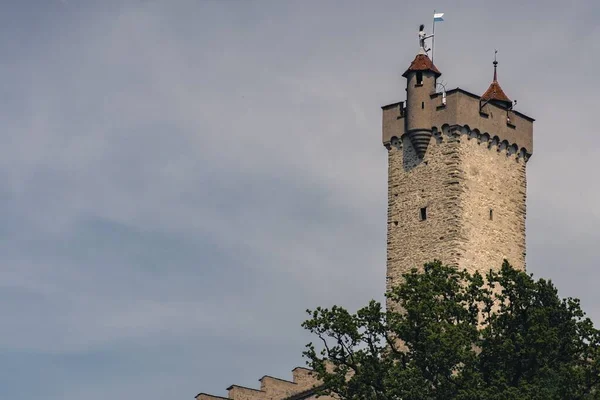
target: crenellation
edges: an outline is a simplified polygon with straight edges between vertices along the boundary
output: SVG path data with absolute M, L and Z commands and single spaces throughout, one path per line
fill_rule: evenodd
M 234 400 L 266 400 L 266 393 L 260 390 L 237 385 L 231 385 L 228 389 L 228 395 L 229 399 Z
M 261 385 L 261 391 L 265 392 L 265 400 L 275 400 L 285 398 L 290 396 L 300 391 L 299 386 L 297 383 L 276 378 L 269 376 L 265 376 L 260 379 Z
M 447 92 L 447 106 L 433 113 L 428 121 L 429 129 L 445 125 L 449 127 L 456 126 L 465 128 L 472 132 L 495 132 L 493 137 L 497 142 L 492 145 L 505 141 L 509 146 L 513 145 L 520 149 L 524 149 L 529 154 L 533 154 L 533 119 L 519 112 L 507 109 L 495 104 L 489 103 L 484 107 L 489 113 L 479 113 L 479 97 L 460 88 L 456 88 Z M 393 137 L 400 138 L 406 134 L 407 130 L 404 123 L 405 118 L 397 118 L 397 107 L 383 106 L 383 121 L 382 128 L 384 144 L 389 143 Z M 433 98 L 440 97 L 442 93 L 434 93 Z M 507 115 L 510 116 L 510 124 L 507 123 Z M 406 112 L 410 115 L 410 108 Z M 491 139 L 488 134 L 487 140 Z
M 293 378 L 293 382 L 297 384 L 301 390 L 305 390 L 320 385 L 321 383 L 315 376 L 313 370 L 307 368 L 301 367 L 297 367 L 292 370 Z
M 290 381 L 266 375 L 259 379 L 260 383 L 260 389 L 250 388 L 238 385 L 232 385 L 227 388 L 228 393 L 228 397 L 222 397 L 201 393 L 196 396 L 196 400 L 218 400 L 222 399 L 233 400 L 280 400 L 291 399 L 301 394 L 306 392 L 306 396 L 311 396 L 322 383 L 314 374 L 313 370 L 302 367 L 296 367 L 292 372 L 293 379 Z M 330 397 L 322 396 L 322 400 L 334 400 Z M 314 398 L 312 397 L 298 397 L 303 399 Z
M 229 400 L 229 398 L 218 396 L 211 395 L 203 393 L 199 393 L 195 398 L 197 400 L 221 400 L 226 399 L 224 400 Z

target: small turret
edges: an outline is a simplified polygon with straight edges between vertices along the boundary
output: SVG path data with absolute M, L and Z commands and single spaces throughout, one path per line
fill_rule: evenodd
M 481 96 L 481 100 L 485 102 L 491 102 L 506 108 L 511 108 L 512 102 L 501 88 L 497 78 L 497 67 L 498 63 L 496 58 L 497 50 L 496 50 L 493 64 L 494 68 L 493 80 L 486 92 Z
M 427 55 L 427 51 L 425 41 L 428 38 L 423 31 L 423 26 L 422 24 L 419 34 L 420 48 L 419 52 L 409 67 L 402 75 L 407 79 L 407 95 L 406 108 L 405 131 L 409 138 L 419 157 L 423 158 L 428 146 L 432 133 L 432 125 L 431 125 L 433 109 L 433 104 L 431 100 L 431 94 L 435 93 L 436 81 L 441 74 Z

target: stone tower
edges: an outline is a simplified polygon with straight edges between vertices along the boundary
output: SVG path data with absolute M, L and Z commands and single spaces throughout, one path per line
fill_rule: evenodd
M 399 281 L 402 273 L 434 259 L 473 270 L 499 268 L 506 257 L 517 268 L 525 269 L 525 237 L 526 163 L 532 153 L 533 119 L 514 110 L 511 102 L 498 83 L 495 60 L 493 81 L 485 94 L 479 96 L 458 88 L 438 93 L 436 82 L 441 73 L 427 56 L 424 33 L 420 32 L 421 49 L 403 76 L 407 81 L 407 101 L 383 106 L 383 143 L 388 151 L 388 171 L 387 276 L 388 288 Z M 292 370 L 292 381 L 268 376 L 260 378 L 260 389 L 234 385 L 227 387 L 227 398 L 199 392 L 195 400 L 336 400 L 327 396 L 318 396 L 323 384 L 310 369 L 299 367 Z
M 447 264 L 457 265 L 472 272 L 499 268 L 505 258 L 516 268 L 525 269 L 526 164 L 533 151 L 533 119 L 513 109 L 513 104 L 498 83 L 495 60 L 493 80 L 488 90 L 481 97 L 459 88 L 438 91 L 437 79 L 442 75 L 428 56 L 421 40 L 421 49 L 403 75 L 406 80 L 406 101 L 383 106 L 383 143 L 388 152 L 387 285 L 388 289 L 399 282 L 402 274 L 414 267 L 422 267 L 424 263 L 438 259 Z

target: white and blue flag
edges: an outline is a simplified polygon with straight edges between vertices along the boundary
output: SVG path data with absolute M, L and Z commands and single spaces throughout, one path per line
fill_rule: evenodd
M 444 13 L 434 13 L 434 19 L 433 17 L 434 22 L 441 22 L 445 20 L 443 18 L 444 14 Z

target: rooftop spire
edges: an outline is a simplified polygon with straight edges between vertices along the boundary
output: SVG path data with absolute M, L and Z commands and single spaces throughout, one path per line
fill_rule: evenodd
M 512 105 L 512 102 L 504 92 L 500 86 L 497 79 L 497 67 L 498 63 L 496 55 L 498 51 L 495 50 L 493 63 L 494 67 L 494 71 L 493 80 L 489 87 L 486 91 L 480 98 L 485 101 L 490 101 L 498 103 L 508 108 Z
M 498 63 L 496 57 L 498 50 L 495 50 L 494 57 L 494 61 L 493 63 L 494 67 L 494 71 L 493 82 L 497 82 L 497 67 Z

